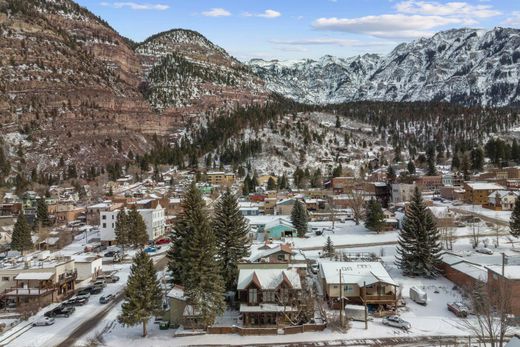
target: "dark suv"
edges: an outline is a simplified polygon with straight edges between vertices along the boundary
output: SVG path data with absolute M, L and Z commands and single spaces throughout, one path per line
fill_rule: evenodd
M 75 308 L 70 306 L 67 306 L 61 305 L 49 311 L 44 314 L 45 317 L 64 317 L 68 318 L 75 310 Z

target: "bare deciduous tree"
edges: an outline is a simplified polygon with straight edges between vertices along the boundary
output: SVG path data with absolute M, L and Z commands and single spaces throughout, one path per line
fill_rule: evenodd
M 486 346 L 496 347 L 500 347 L 504 346 L 505 337 L 510 330 L 511 326 L 509 319 L 511 308 L 511 289 L 507 284 L 503 277 L 499 277 L 498 280 L 493 280 L 491 285 L 488 283 L 489 287 L 483 283 L 479 283 L 469 294 L 471 309 L 474 314 L 469 316 L 463 320 L 461 324 L 475 335 L 481 343 L 486 343 Z
M 349 197 L 349 202 L 353 212 L 353 217 L 356 225 L 359 225 L 360 221 L 363 217 L 364 208 L 365 204 L 365 192 L 354 187 L 351 187 L 347 193 L 348 199 Z

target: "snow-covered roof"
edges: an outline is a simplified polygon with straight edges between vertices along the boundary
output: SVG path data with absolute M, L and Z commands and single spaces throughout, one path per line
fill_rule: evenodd
M 291 221 L 283 218 L 279 218 L 270 222 L 265 225 L 265 229 L 270 229 L 276 226 L 281 225 L 294 229 L 294 227 Z
M 453 267 L 452 268 L 457 270 L 479 281 L 487 283 L 487 271 L 485 267 L 464 261 L 451 266 Z
M 495 183 L 489 182 L 469 182 L 465 183 L 472 189 L 475 190 L 502 190 L 505 188 L 504 187 Z
M 112 203 L 107 203 L 104 202 L 96 204 L 86 207 L 89 209 L 100 209 L 107 208 L 112 205 L 110 204 Z
M 269 249 L 265 250 L 261 250 L 261 251 L 251 256 L 250 259 L 251 262 L 256 262 L 261 259 L 267 257 L 271 255 L 279 252 L 283 252 L 291 254 L 292 253 L 291 246 L 287 245 L 278 244 L 273 247 Z
M 365 285 L 369 285 L 380 282 L 398 286 L 397 285 L 380 262 L 337 262 L 325 261 L 320 263 L 320 276 L 326 279 L 327 284 L 336 284 L 340 282 L 339 273 L 341 269 L 341 282 L 345 284 L 356 284 L 361 287 Z
M 52 272 L 26 272 L 18 274 L 15 278 L 15 280 L 49 280 L 55 274 Z
M 500 190 L 498 191 L 493 192 L 487 196 L 489 197 L 487 198 L 496 198 L 496 197 L 498 193 L 499 198 L 502 198 L 508 195 L 512 195 L 517 196 L 519 195 L 519 193 L 515 191 Z
M 520 279 L 520 265 L 507 265 L 505 266 L 504 267 L 504 275 L 506 278 L 515 280 Z M 487 266 L 487 268 L 494 272 L 498 274 L 502 274 L 502 266 Z
M 240 269 L 237 287 L 238 290 L 244 290 L 250 283 L 254 282 L 262 288 L 260 289 L 276 289 L 284 280 L 289 282 L 294 289 L 301 289 L 301 283 L 300 278 L 296 269 Z
M 183 301 L 187 300 L 184 294 L 184 289 L 181 287 L 177 285 L 176 285 L 167 293 L 167 297 L 172 298 Z
M 291 312 L 295 312 L 299 309 L 297 307 L 293 307 L 285 305 L 280 305 L 263 303 L 256 306 L 251 306 L 247 304 L 242 303 L 240 306 L 240 312 Z

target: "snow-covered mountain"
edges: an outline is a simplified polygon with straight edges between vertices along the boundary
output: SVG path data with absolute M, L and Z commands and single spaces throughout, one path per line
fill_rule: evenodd
M 321 104 L 363 100 L 394 101 L 444 101 L 493 106 L 511 105 L 520 102 L 520 29 L 496 28 L 489 31 L 474 29 L 457 29 L 441 32 L 430 38 L 422 38 L 412 42 L 401 44 L 386 56 L 370 54 L 345 59 L 326 56 L 318 60 L 276 61 L 251 60 L 249 64 L 256 73 L 265 80 L 268 89 L 301 102 Z

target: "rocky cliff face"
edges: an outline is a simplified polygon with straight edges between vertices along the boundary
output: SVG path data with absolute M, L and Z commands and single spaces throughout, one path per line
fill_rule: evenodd
M 22 148 L 23 158 L 15 158 L 29 168 L 36 167 L 42 171 L 61 171 L 59 164 L 61 157 L 66 165 L 73 164 L 82 169 L 88 169 L 92 166 L 100 167 L 111 161 L 127 159 L 130 149 L 134 154 L 143 153 L 149 149 L 147 135 L 155 133 L 164 135 L 181 126 L 186 116 L 194 117 L 217 110 L 234 107 L 236 103 L 245 104 L 264 101 L 268 95 L 259 79 L 251 73 L 247 67 L 230 57 L 226 52 L 197 33 L 179 30 L 157 35 L 140 44 L 137 49 L 102 20 L 70 0 L 0 0 L 0 119 L 1 129 L 11 153 L 21 153 L 15 148 Z
M 393 101 L 428 101 L 432 100 L 496 106 L 516 104 L 520 101 L 520 30 L 514 29 L 496 28 L 490 31 L 470 29 L 451 30 L 439 33 L 430 38 L 423 38 L 410 43 L 397 46 L 391 53 L 385 56 L 367 55 L 346 59 L 335 58 L 327 56 L 317 61 L 308 60 L 288 62 L 252 60 L 249 64 L 256 73 L 267 81 L 267 87 L 271 90 L 299 101 L 319 104 L 366 100 Z

